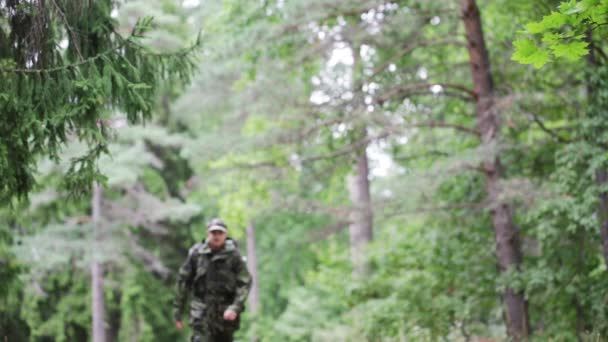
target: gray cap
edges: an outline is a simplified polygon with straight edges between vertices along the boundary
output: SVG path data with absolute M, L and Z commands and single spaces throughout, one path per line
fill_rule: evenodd
M 218 218 L 214 218 L 208 223 L 207 228 L 208 231 L 222 231 L 227 233 L 227 226 L 222 220 Z

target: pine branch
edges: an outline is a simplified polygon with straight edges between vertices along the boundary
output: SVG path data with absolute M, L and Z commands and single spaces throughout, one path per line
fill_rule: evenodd
M 404 210 L 402 209 L 387 213 L 381 216 L 386 219 L 404 216 L 416 215 L 428 213 L 443 212 L 451 212 L 455 210 L 470 209 L 476 212 L 483 210 L 485 208 L 484 203 L 462 203 L 450 205 L 433 207 L 419 207 L 408 210 Z M 348 220 L 340 220 L 317 230 L 311 232 L 309 236 L 308 242 L 313 243 L 322 241 L 348 228 L 350 223 Z M 379 207 L 383 207 L 385 205 L 378 205 L 374 205 L 374 209 L 377 213 Z
M 528 114 L 533 120 L 544 132 L 548 134 L 554 138 L 558 141 L 564 143 L 570 143 L 573 141 L 560 135 L 554 131 L 546 127 L 540 118 L 536 115 L 532 113 L 528 113 Z
M 398 86 L 379 96 L 375 101 L 380 105 L 390 100 L 399 95 L 407 95 L 410 91 L 422 89 L 428 89 L 428 92 L 431 93 L 430 88 L 433 86 L 440 86 L 443 88 L 456 90 L 468 95 L 467 97 L 473 100 L 477 98 L 476 93 L 471 89 L 464 86 L 458 84 L 446 83 L 436 82 L 438 83 L 425 83 L 411 84 L 403 86 Z
M 118 52 L 125 47 L 131 47 L 136 49 L 141 55 L 146 56 L 162 58 L 176 58 L 174 57 L 184 58 L 200 47 L 201 38 L 200 34 L 192 45 L 174 52 L 153 52 L 147 47 L 138 43 L 135 39 L 139 37 L 137 32 L 133 33 L 128 37 L 124 38 L 117 32 L 115 32 L 116 38 L 119 42 L 115 47 L 88 58 L 82 59 L 78 62 L 68 64 L 50 68 L 37 69 L 5 68 L 0 68 L 0 73 L 49 73 L 74 69 L 84 65 L 91 64 L 104 57 Z M 121 53 L 117 54 L 122 58 L 125 58 Z
M 35 69 L 22 69 L 16 68 L 12 69 L 0 68 L 0 73 L 48 73 L 60 71 L 64 71 L 68 69 L 76 68 L 83 65 L 87 64 L 91 64 L 93 62 L 122 48 L 124 46 L 120 45 L 112 49 L 110 49 L 92 57 L 82 60 L 78 62 L 60 66 L 51 68 Z
M 422 153 L 414 154 L 413 155 L 401 156 L 393 156 L 393 160 L 401 162 L 406 162 L 418 159 L 432 157 L 449 157 L 450 155 L 449 153 L 442 151 L 436 150 L 433 150 Z
M 417 128 L 450 128 L 455 130 L 473 135 L 474 135 L 480 138 L 481 134 L 478 130 L 461 125 L 444 122 L 438 121 L 430 121 L 426 122 L 409 123 L 402 125 L 398 126 L 390 125 L 390 124 L 385 127 L 386 130 L 391 132 L 391 134 L 400 133 L 404 132 L 400 129 Z
M 155 255 L 150 251 L 141 246 L 137 241 L 137 239 L 130 231 L 128 235 L 129 239 L 129 244 L 132 254 L 141 261 L 143 262 L 145 268 L 150 272 L 156 275 L 161 279 L 166 280 L 171 273 L 170 269 L 162 262 L 162 260 Z
M 55 0 L 51 0 L 53 4 L 65 26 L 70 35 L 80 59 L 80 60 L 84 60 L 84 58 L 82 54 L 79 46 L 77 37 L 74 32 L 65 15 Z
M 383 139 L 395 134 L 404 134 L 404 129 L 425 127 L 430 128 L 449 128 L 479 137 L 480 133 L 476 130 L 465 126 L 443 122 L 435 121 L 428 122 L 407 124 L 395 127 L 391 125 L 385 125 L 384 130 L 375 136 L 368 136 L 345 146 L 338 150 L 330 153 L 314 155 L 300 159 L 298 162 L 302 164 L 307 164 L 322 160 L 327 160 L 346 156 L 366 147 L 372 142 Z M 251 163 L 233 163 L 229 166 L 225 168 L 221 168 L 222 170 L 237 169 L 276 168 L 282 168 L 290 165 L 287 163 L 283 163 L 273 160 L 268 160 Z M 345 122 L 344 119 L 329 119 L 312 128 L 314 130 L 321 127 L 339 122 Z M 386 124 L 384 121 L 382 124 Z

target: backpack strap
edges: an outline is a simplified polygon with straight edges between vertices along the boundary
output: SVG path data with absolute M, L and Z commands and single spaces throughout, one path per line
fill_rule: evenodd
M 196 254 L 199 254 L 200 249 L 203 247 L 204 240 L 202 243 L 200 242 L 193 245 L 189 250 L 188 256 L 191 257 L 192 257 Z

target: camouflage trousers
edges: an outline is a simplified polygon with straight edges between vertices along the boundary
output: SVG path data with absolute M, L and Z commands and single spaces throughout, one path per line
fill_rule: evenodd
M 213 333 L 202 331 L 197 331 L 195 330 L 191 338 L 191 342 L 233 342 L 233 332 L 219 332 Z
M 240 327 L 240 316 L 234 321 L 225 321 L 222 315 L 229 305 L 215 304 L 204 304 L 200 302 L 194 302 L 191 309 L 190 323 L 193 330 L 192 342 L 232 342 L 234 333 Z

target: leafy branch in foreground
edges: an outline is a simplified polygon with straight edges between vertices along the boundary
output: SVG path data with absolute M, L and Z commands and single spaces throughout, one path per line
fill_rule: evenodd
M 122 37 L 116 30 L 118 23 L 111 17 L 114 1 L 81 2 L 66 0 L 48 1 L 6 1 L 0 5 L 0 74 L 3 80 L 0 84 L 0 109 L 2 116 L 0 123 L 0 201 L 5 202 L 14 197 L 26 197 L 35 185 L 34 176 L 38 157 L 45 155 L 56 161 L 65 142 L 73 138 L 87 143 L 89 150 L 85 156 L 74 160 L 66 178 L 66 184 L 70 190 L 76 193 L 88 190 L 91 181 L 100 177 L 95 165 L 97 158 L 104 152 L 110 129 L 104 123 L 111 113 L 117 111 L 123 112 L 131 124 L 150 117 L 156 100 L 155 93 L 162 81 L 187 83 L 195 67 L 193 52 L 200 44 L 199 38 L 191 47 L 170 53 L 156 53 L 142 43 L 151 28 L 152 17 L 142 18 L 136 23 L 128 37 Z
M 589 32 L 599 30 L 608 23 L 608 0 L 585 0 L 579 1 L 569 0 L 561 3 L 557 10 L 544 17 L 540 21 L 528 23 L 514 43 L 515 49 L 512 59 L 523 64 L 533 64 L 537 69 L 556 58 L 563 58 L 573 61 L 578 60 L 589 53 L 589 43 L 584 39 Z

